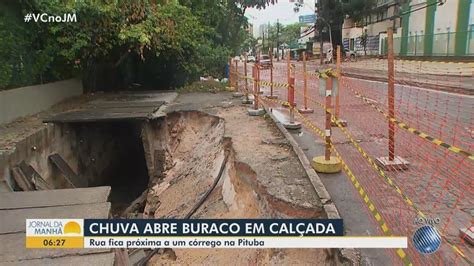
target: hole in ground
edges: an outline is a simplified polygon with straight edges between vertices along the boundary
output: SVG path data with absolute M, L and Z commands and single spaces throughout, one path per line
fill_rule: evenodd
M 143 193 L 148 187 L 149 178 L 141 136 L 141 123 L 137 122 L 96 122 L 90 123 L 73 124 L 72 127 L 75 132 L 77 143 L 73 149 L 73 154 L 77 154 L 77 166 L 79 175 L 83 178 L 87 178 L 89 187 L 102 186 L 111 186 L 111 194 L 109 199 L 112 204 L 112 214 L 120 214 L 129 204 Z

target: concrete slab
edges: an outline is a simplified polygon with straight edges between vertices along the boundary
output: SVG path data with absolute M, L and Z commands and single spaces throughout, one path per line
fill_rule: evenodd
M 314 110 L 309 108 L 299 108 L 298 111 L 303 114 L 314 113 Z
M 50 122 L 55 123 L 64 123 L 87 122 L 110 121 L 139 120 L 145 120 L 152 119 L 155 117 L 154 113 L 157 112 L 164 103 L 165 102 L 156 102 L 154 106 L 150 107 L 138 107 L 122 108 L 118 106 L 114 107 L 106 108 L 102 108 L 88 109 L 72 111 L 61 113 L 52 117 L 44 119 L 43 122 L 48 123 Z
M 243 97 L 241 101 L 243 105 L 244 104 L 253 104 L 253 102 L 254 101 L 250 100 L 250 97 L 246 98 L 247 97 Z
M 44 218 L 93 218 L 102 219 L 108 218 L 111 206 L 107 201 L 103 203 L 98 203 L 78 205 L 61 206 L 32 208 L 26 209 L 0 210 L 0 234 L 24 232 L 26 228 L 26 219 L 37 218 L 39 219 Z
M 286 129 L 295 130 L 301 129 L 302 125 L 300 122 L 296 121 L 295 120 L 292 124 L 290 121 L 289 116 L 289 112 L 288 110 L 276 109 L 272 109 L 272 112 L 277 120 L 283 125 Z
M 104 95 L 99 99 L 91 101 L 86 104 L 81 105 L 78 110 L 60 113 L 51 117 L 47 117 L 43 122 L 62 123 L 87 122 L 108 121 L 139 120 L 149 120 L 158 118 L 165 115 L 161 107 L 175 100 L 177 93 L 173 92 L 162 92 L 156 91 L 154 92 L 130 92 L 116 93 Z
M 264 114 L 265 114 L 265 110 L 263 108 L 255 109 L 252 108 L 248 109 L 248 112 L 249 116 L 260 116 Z
M 70 205 L 77 205 L 98 203 L 102 203 L 107 201 L 110 194 L 111 188 L 107 186 L 108 187 L 93 187 L 89 188 L 65 189 L 24 192 L 8 192 L 0 193 L 0 210 L 6 210 L 30 208 L 43 207 L 63 206 Z
M 111 249 L 25 249 L 25 224 L 27 218 L 109 218 L 111 204 L 107 202 L 111 189 L 110 187 L 96 187 L 94 188 L 69 189 L 37 191 L 0 193 L 0 243 L 5 243 L 0 250 L 0 264 L 19 265 L 113 265 L 115 261 L 115 252 Z
M 403 170 L 407 170 L 409 165 L 409 162 L 399 156 L 395 156 L 393 160 L 390 160 L 389 157 L 382 157 L 376 158 L 376 162 L 383 170 L 388 171 Z
M 284 121 L 286 122 L 282 122 L 282 125 L 287 129 L 292 130 L 296 130 L 301 129 L 302 124 L 300 122 L 294 121 L 295 122 Z

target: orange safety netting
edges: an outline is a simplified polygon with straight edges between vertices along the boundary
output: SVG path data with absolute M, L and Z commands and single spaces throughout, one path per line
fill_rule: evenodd
M 374 162 L 377 158 L 389 155 L 388 141 L 389 121 L 387 78 L 387 60 L 374 60 L 342 63 L 338 89 L 339 105 L 335 108 L 336 98 L 333 93 L 331 113 L 348 122 L 347 128 L 332 127 L 332 144 L 373 203 L 393 235 L 400 235 L 409 237 L 409 248 L 405 251 L 413 264 L 468 264 L 474 261 L 473 248 L 459 236 L 459 229 L 472 227 L 474 219 L 474 158 L 472 154 L 474 142 L 473 114 L 474 110 L 473 63 L 449 63 L 394 60 L 395 76 L 394 115 L 392 122 L 395 128 L 395 154 L 410 162 L 407 170 L 395 169 L 385 170 Z M 295 87 L 296 109 L 313 108 L 315 113 L 303 115 L 304 119 L 324 131 L 325 113 L 325 97 L 319 93 L 319 78 L 313 73 L 322 67 L 314 63 L 308 63 L 304 74 L 302 62 L 291 61 L 295 68 Z M 443 236 L 440 251 L 430 255 L 422 255 L 416 251 L 411 241 L 414 231 L 421 225 L 415 223 L 420 218 L 439 221 L 435 226 Z M 275 108 L 281 108 L 281 103 L 288 100 L 287 87 L 277 85 L 289 82 L 287 61 L 274 62 L 272 77 L 269 69 L 260 69 L 260 75 L 261 89 L 268 96 L 271 85 L 267 83 L 273 79 L 273 94 L 279 96 L 279 101 L 263 101 Z M 363 197 L 359 197 L 362 208 L 375 225 L 377 220 L 367 204 L 363 204 Z M 389 250 L 390 254 L 395 263 L 400 263 L 400 257 L 396 250 Z M 306 102 L 308 106 L 304 106 L 304 81 L 305 77 L 307 86 Z M 241 77 L 245 76 L 241 63 L 239 69 Z M 315 133 L 315 138 L 321 142 L 322 137 Z M 249 87 L 251 93 L 253 88 L 250 80 Z M 246 76 L 251 79 L 251 69 Z M 351 193 L 361 194 L 356 189 Z M 381 236 L 384 230 L 378 230 Z

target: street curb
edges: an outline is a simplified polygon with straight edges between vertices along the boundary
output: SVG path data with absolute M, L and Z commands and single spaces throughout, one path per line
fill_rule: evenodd
M 300 146 L 293 137 L 282 124 L 273 114 L 270 108 L 264 104 L 262 104 L 268 115 L 270 116 L 277 127 L 289 142 L 297 156 L 300 162 L 308 176 L 312 185 L 321 201 L 323 205 L 324 210 L 327 215 L 327 218 L 332 219 L 341 219 L 341 218 L 334 203 L 332 201 L 331 197 L 329 193 L 326 189 L 319 176 L 312 167 L 308 159 L 304 153 Z M 346 261 L 353 265 L 357 266 L 360 265 L 360 254 L 354 249 L 349 249 L 344 248 L 338 249 L 340 252 L 340 256 L 343 262 Z

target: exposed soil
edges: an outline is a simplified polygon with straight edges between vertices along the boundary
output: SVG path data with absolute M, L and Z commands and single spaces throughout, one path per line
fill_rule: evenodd
M 304 170 L 289 144 L 270 118 L 264 117 L 251 117 L 247 115 L 247 107 L 240 105 L 240 99 L 232 98 L 231 93 L 181 93 L 174 103 L 169 106 L 169 112 L 163 121 L 154 121 L 134 138 L 138 143 L 141 137 L 150 179 L 150 186 L 143 195 L 147 195 L 145 206 L 137 209 L 137 217 L 143 210 L 143 216 L 150 218 L 184 218 L 209 189 L 217 177 L 221 166 L 225 161 L 225 167 L 217 185 L 203 204 L 193 213 L 192 218 L 325 218 L 321 203 Z M 205 264 L 233 265 L 237 264 L 328 265 L 334 264 L 335 259 L 324 249 L 163 249 L 149 261 L 149 265 L 174 264 L 188 265 Z M 106 95 L 78 97 L 37 115 L 24 118 L 0 127 L 0 149 L 9 150 L 15 142 L 45 127 L 40 119 L 53 113 L 77 108 L 89 100 L 110 97 Z M 118 187 L 128 191 L 129 182 Z M 144 164 L 139 167 L 144 170 Z M 117 196 L 123 193 L 119 190 Z
M 169 217 L 180 218 L 184 217 L 207 191 L 217 176 L 226 152 L 230 156 L 217 186 L 191 218 L 283 218 L 287 217 L 316 218 L 324 216 L 321 204 L 304 171 L 292 149 L 270 119 L 258 117 L 249 117 L 245 107 L 240 106 L 237 101 L 227 96 L 223 101 L 218 95 L 194 94 L 180 94 L 177 102 L 184 107 L 189 99 L 193 99 L 193 103 L 199 102 L 199 97 L 209 97 L 207 103 L 195 107 L 217 115 L 212 115 L 195 111 L 175 112 L 167 115 L 167 149 L 169 153 L 163 178 L 150 189 L 144 214 L 157 218 Z M 329 265 L 335 261 L 322 249 L 167 249 L 161 251 L 150 260 L 149 265 L 174 264 L 188 265 L 193 264 L 205 264 L 234 265 L 238 264 Z M 175 111 L 181 109 L 176 106 Z

